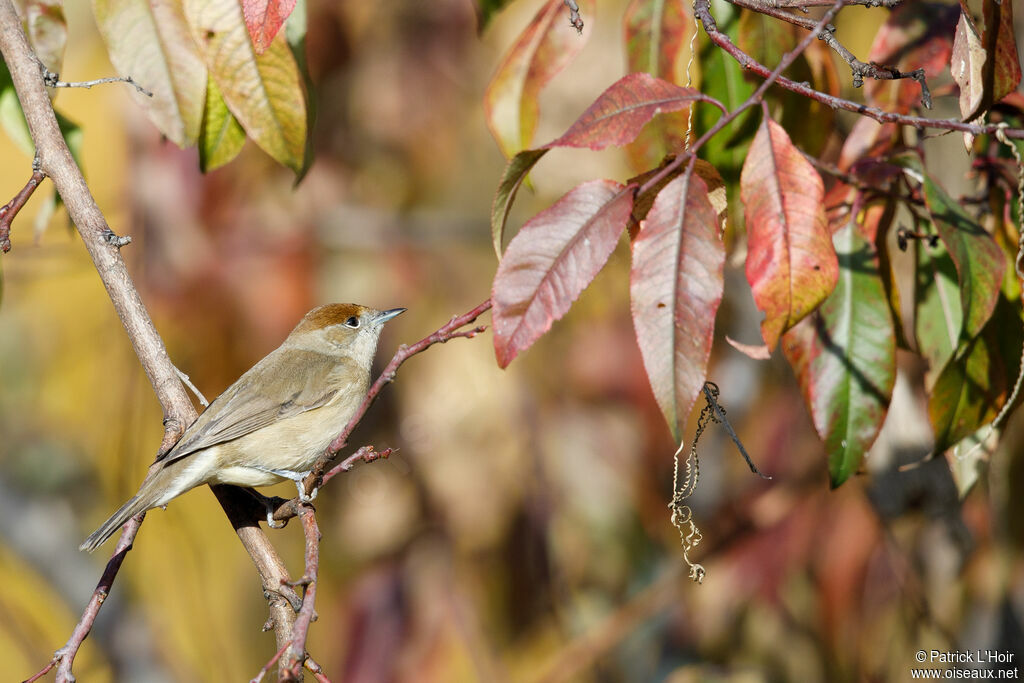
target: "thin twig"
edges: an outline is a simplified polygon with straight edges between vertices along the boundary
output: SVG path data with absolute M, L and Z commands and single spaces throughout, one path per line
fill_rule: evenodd
M 849 65 L 853 76 L 853 85 L 858 88 L 862 86 L 865 77 L 877 80 L 911 79 L 917 81 L 922 89 L 922 104 L 928 109 L 932 108 L 931 96 L 925 80 L 924 69 L 917 69 L 911 72 L 902 72 L 895 68 L 861 61 L 839 41 L 835 34 L 835 27 L 829 24 L 814 33 Z M 784 8 L 773 2 L 762 0 L 729 0 L 731 4 L 792 24 L 804 29 L 814 31 L 815 22 L 811 19 L 793 14 L 786 9 L 795 8 L 806 10 L 807 5 L 794 5 Z M 821 2 L 826 5 L 831 3 Z
M 41 66 L 44 84 L 46 87 L 59 88 L 80 88 L 89 89 L 94 86 L 103 84 L 119 82 L 125 83 L 131 85 L 139 92 L 151 98 L 154 96 L 152 92 L 142 86 L 131 77 L 108 77 L 86 81 L 72 82 L 67 82 L 59 80 L 59 75 L 49 70 L 45 67 Z
M 260 670 L 254 678 L 250 679 L 250 683 L 260 683 L 264 677 L 278 660 L 289 646 L 291 642 L 287 642 L 282 646 L 278 650 Z
M 319 567 L 319 544 L 321 537 L 315 517 L 315 511 L 311 505 L 306 503 L 300 506 L 299 517 L 302 523 L 305 536 L 305 570 L 302 578 L 297 582 L 304 585 L 304 594 L 301 608 L 294 624 L 292 641 L 282 671 L 282 680 L 300 680 L 303 663 L 306 658 L 305 645 L 310 625 L 315 616 L 314 607 Z
M 209 406 L 209 403 L 202 393 L 191 381 L 189 376 L 181 370 L 175 366 L 175 369 L 179 378 L 193 393 L 196 396 L 200 403 L 204 408 Z
M 564 3 L 569 10 L 570 16 L 570 25 L 576 29 L 578 34 L 582 33 L 584 27 L 584 23 L 580 15 L 578 5 L 575 0 L 563 0 Z
M 402 345 L 368 391 L 367 395 L 349 422 L 341 432 L 331 443 L 325 452 L 315 463 L 310 473 L 303 481 L 304 490 L 308 496 L 322 484 L 325 472 L 341 450 L 345 448 L 350 434 L 362 419 L 385 385 L 393 381 L 398 368 L 411 357 L 438 343 L 444 343 L 452 339 L 461 337 L 472 338 L 486 329 L 482 325 L 466 331 L 461 328 L 472 323 L 492 306 L 491 300 L 488 299 L 466 313 L 455 317 L 432 334 L 411 345 Z
M 75 680 L 72 670 L 73 663 L 78 651 L 91 630 L 96 617 L 110 591 L 117 574 L 134 538 L 135 532 L 141 522 L 141 515 L 126 524 L 126 531 L 119 540 L 112 556 L 108 562 L 100 579 L 90 598 L 82 616 L 65 645 L 55 653 L 54 659 L 59 661 L 55 678 L 58 682 Z
M 9 236 L 13 220 L 27 202 L 46 175 L 38 166 L 38 160 L 34 160 L 33 165 L 33 172 L 27 183 L 7 204 L 0 208 L 0 251 L 7 253 L 11 247 Z
M 308 670 L 313 673 L 315 679 L 320 683 L 331 683 L 330 679 L 325 674 L 322 667 L 310 656 L 307 653 L 305 661 L 305 665 Z

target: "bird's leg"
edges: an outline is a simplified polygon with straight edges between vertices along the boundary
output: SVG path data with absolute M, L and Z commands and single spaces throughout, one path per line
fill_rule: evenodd
M 303 485 L 303 481 L 308 472 L 300 474 L 299 478 L 295 479 L 294 482 L 297 488 L 299 500 L 304 503 L 311 503 L 317 496 L 318 492 L 318 488 L 313 489 L 309 496 L 306 495 L 304 486 Z
M 318 493 L 318 489 L 314 488 L 308 497 L 304 491 L 303 481 L 310 471 L 299 472 L 288 470 L 269 469 L 268 471 L 281 477 L 292 480 L 296 486 L 300 502 L 307 503 L 311 503 L 316 497 Z
M 271 497 L 265 496 L 254 489 L 250 488 L 244 489 L 249 492 L 264 508 L 266 512 L 266 521 L 269 527 L 275 529 L 285 528 L 289 520 L 284 520 L 280 521 L 273 518 L 274 511 L 282 504 L 287 501 L 277 496 Z

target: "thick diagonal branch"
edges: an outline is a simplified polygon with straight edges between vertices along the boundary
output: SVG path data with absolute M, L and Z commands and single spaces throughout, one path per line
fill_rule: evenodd
M 104 285 L 163 410 L 166 429 L 165 443 L 174 440 L 195 417 L 196 413 L 181 383 L 121 256 L 113 234 L 89 189 L 63 138 L 43 82 L 40 64 L 27 42 L 20 21 L 10 0 L 0 0 L 0 50 L 11 76 L 35 146 L 40 170 L 51 178 L 61 196 Z M 232 516 L 230 506 L 224 509 L 239 533 L 239 537 L 260 571 L 264 585 L 278 585 L 289 577 L 274 570 L 275 565 L 282 572 L 284 566 L 270 542 L 261 531 Z M 62 651 L 57 680 L 72 680 L 71 666 L 75 653 L 87 634 L 119 567 L 118 562 L 110 564 L 66 649 Z M 293 614 L 290 619 L 278 618 L 274 625 L 278 643 L 290 640 Z M 124 553 L 132 542 L 139 523 L 128 524 L 119 544 Z

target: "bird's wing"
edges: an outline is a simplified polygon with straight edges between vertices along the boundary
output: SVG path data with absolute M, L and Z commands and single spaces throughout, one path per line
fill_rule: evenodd
M 202 414 L 190 425 L 181 438 L 162 460 L 166 464 L 211 446 L 236 439 L 283 419 L 323 406 L 331 400 L 342 387 L 329 385 L 329 378 L 339 373 L 331 372 L 349 361 L 312 351 L 289 349 L 284 354 L 278 349 L 259 362 L 212 402 Z M 258 388 L 269 386 L 281 387 L 270 395 Z

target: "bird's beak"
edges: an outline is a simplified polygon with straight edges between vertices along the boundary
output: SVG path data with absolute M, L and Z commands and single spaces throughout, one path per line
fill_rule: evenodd
M 396 308 L 388 310 L 379 313 L 376 319 L 376 324 L 382 324 L 388 321 L 406 311 L 408 309 L 402 308 Z

